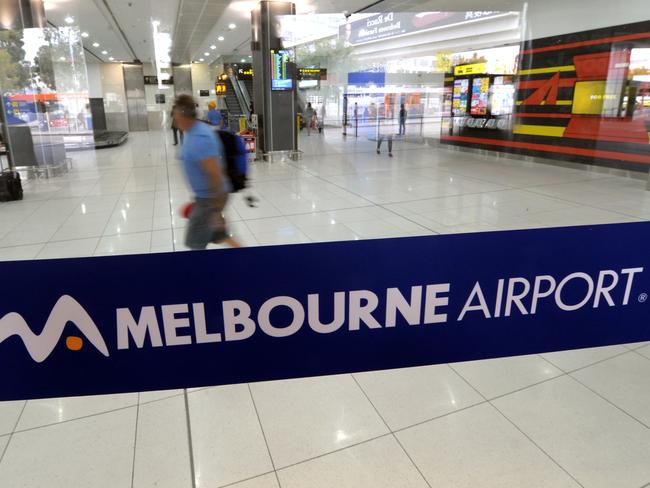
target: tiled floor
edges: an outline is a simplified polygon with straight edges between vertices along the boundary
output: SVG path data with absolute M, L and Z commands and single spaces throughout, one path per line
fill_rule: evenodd
M 543 487 L 650 487 L 650 344 L 631 345 L 411 369 L 192 390 L 188 398 L 198 488 L 248 488 Z M 301 161 L 254 164 L 254 194 L 260 198 L 258 208 L 249 208 L 238 194 L 227 212 L 235 235 L 247 245 L 263 245 L 643 220 L 650 217 L 650 197 L 643 180 L 604 170 L 549 165 L 397 142 L 394 158 L 375 154 L 372 142 L 350 138 L 346 142 L 332 129 L 324 137 L 303 137 L 305 156 Z M 167 133 L 132 133 L 127 145 L 96 152 L 72 154 L 73 170 L 65 177 L 25 182 L 26 200 L 0 205 L 0 260 L 16 260 L 183 250 L 184 222 L 177 210 L 190 197 Z M 0 403 L 0 486 L 13 488 L 126 487 L 190 488 L 191 478 L 185 403 L 181 390 L 97 397 Z

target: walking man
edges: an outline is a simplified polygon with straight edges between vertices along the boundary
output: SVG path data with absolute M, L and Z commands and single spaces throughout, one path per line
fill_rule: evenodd
M 223 211 L 226 205 L 231 187 L 226 171 L 223 145 L 210 126 L 197 120 L 196 103 L 190 95 L 182 95 L 176 98 L 173 112 L 175 125 L 185 133 L 181 156 L 188 181 L 195 196 L 194 205 L 189 215 L 189 221 L 186 232 L 185 244 L 189 248 L 195 250 L 205 249 L 208 244 L 224 242 L 232 247 L 240 247 L 239 243 L 231 237 L 227 229 Z

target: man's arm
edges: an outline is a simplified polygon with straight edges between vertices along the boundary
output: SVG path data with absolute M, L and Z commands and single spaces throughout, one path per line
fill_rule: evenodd
M 221 177 L 222 179 L 220 168 L 220 157 L 212 157 L 201 160 L 201 165 L 209 181 L 209 186 L 212 193 L 216 194 L 221 192 L 222 184 Z

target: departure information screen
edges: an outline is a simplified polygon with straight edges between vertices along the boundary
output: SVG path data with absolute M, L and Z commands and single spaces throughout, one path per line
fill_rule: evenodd
M 277 51 L 271 50 L 271 72 L 272 90 L 276 90 L 281 91 L 293 89 L 293 81 L 288 73 L 287 66 L 290 61 L 290 57 L 288 52 L 281 50 Z

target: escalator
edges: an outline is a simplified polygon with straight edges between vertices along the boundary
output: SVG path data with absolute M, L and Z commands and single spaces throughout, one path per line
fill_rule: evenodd
M 239 99 L 236 93 L 234 83 L 237 83 L 237 80 L 230 77 L 226 80 L 227 86 L 225 100 L 228 112 L 232 116 L 237 116 L 244 115 L 245 113 L 239 101 Z

